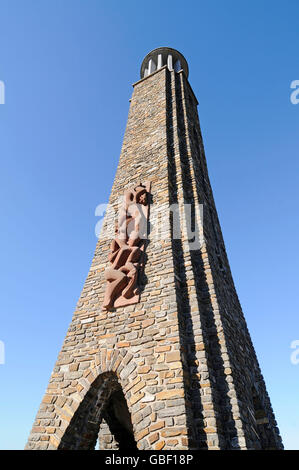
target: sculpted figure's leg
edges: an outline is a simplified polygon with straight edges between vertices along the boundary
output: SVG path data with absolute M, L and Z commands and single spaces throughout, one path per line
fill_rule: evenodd
M 132 263 L 131 262 L 127 262 L 125 266 L 121 269 L 126 273 L 126 277 L 130 279 L 128 284 L 122 292 L 122 296 L 126 298 L 129 298 L 135 295 L 135 287 L 137 282 L 138 270 L 136 266 Z
M 125 243 L 125 245 L 121 247 L 118 251 L 118 253 L 113 263 L 112 267 L 117 270 L 121 267 L 125 265 L 131 253 L 131 248 L 127 245 Z
M 105 277 L 108 282 L 105 293 L 104 299 L 103 308 L 108 309 L 113 308 L 114 302 L 126 285 L 128 281 L 128 279 L 125 273 L 119 270 L 114 269 L 110 268 L 105 271 Z

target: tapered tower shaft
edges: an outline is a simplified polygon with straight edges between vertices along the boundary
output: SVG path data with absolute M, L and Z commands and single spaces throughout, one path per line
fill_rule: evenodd
M 209 180 L 197 110 L 198 103 L 189 83 L 187 62 L 179 52 L 169 48 L 159 48 L 148 54 L 141 67 L 141 79 L 135 83 L 119 163 L 102 229 L 90 270 L 27 444 L 28 449 L 92 449 L 99 435 L 100 449 L 127 448 L 152 449 L 280 449 L 282 445 L 267 392 L 233 282 Z M 144 237 L 136 235 L 142 217 L 145 222 Z M 131 227 L 122 237 L 124 227 Z

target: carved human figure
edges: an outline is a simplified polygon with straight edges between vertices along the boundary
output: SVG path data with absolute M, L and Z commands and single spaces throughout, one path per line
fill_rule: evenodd
M 142 253 L 140 246 L 142 244 L 141 235 L 142 237 L 141 229 L 145 230 L 141 223 L 144 222 L 144 215 L 139 205 L 147 206 L 147 192 L 144 186 L 140 185 L 133 189 L 125 191 L 124 198 L 124 204 L 120 211 L 118 224 L 115 231 L 115 239 L 112 241 L 108 258 L 112 266 L 105 271 L 105 279 L 108 281 L 104 298 L 103 308 L 107 310 L 112 309 L 117 298 L 122 297 L 121 305 L 125 305 L 127 300 L 138 294 L 138 288 L 136 287 L 138 275 L 138 269 Z

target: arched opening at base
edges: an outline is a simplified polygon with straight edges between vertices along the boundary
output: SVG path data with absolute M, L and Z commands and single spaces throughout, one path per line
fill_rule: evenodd
M 59 449 L 70 450 L 94 450 L 99 437 L 99 447 L 101 451 L 110 448 L 122 450 L 127 449 L 137 449 L 130 415 L 125 397 L 120 384 L 115 373 L 109 372 L 100 375 L 91 385 L 88 391 L 73 416 L 60 442 Z M 113 446 L 109 446 L 113 441 Z
M 111 449 L 120 450 L 127 450 L 125 449 L 137 450 L 137 446 L 134 438 L 134 434 L 130 415 L 124 395 L 121 389 L 113 392 L 110 397 L 108 402 L 103 412 L 102 416 L 108 426 L 104 427 L 100 426 L 99 439 L 99 450 L 105 450 Z

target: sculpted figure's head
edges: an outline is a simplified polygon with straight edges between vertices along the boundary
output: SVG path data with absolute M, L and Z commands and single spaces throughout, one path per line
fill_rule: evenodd
M 137 204 L 147 205 L 147 192 L 145 188 L 143 186 L 139 185 L 134 189 L 136 194 L 135 199 Z

